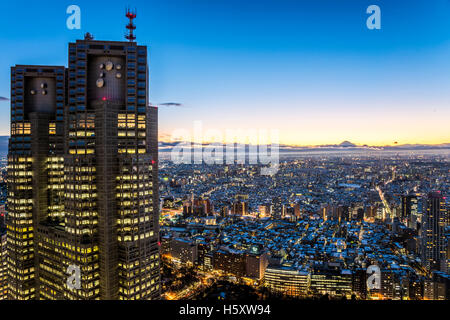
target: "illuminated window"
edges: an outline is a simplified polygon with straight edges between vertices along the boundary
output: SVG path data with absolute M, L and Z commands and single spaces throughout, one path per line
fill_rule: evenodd
M 49 125 L 49 134 L 51 135 L 55 135 L 56 133 L 56 124 L 52 122 L 50 122 Z

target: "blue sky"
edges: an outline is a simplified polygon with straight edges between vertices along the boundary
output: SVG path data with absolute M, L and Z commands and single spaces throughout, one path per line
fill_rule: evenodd
M 346 140 L 358 143 L 378 144 L 407 143 L 450 143 L 450 0 L 419 1 L 341 0 L 254 1 L 218 0 L 128 1 L 10 1 L 1 5 L 0 20 L 2 49 L 0 53 L 0 96 L 9 97 L 9 67 L 15 64 L 38 64 L 67 65 L 67 43 L 81 38 L 89 30 L 98 40 L 123 40 L 126 21 L 123 9 L 128 5 L 138 8 L 136 40 L 150 47 L 150 94 L 152 103 L 180 102 L 184 107 L 160 107 L 160 134 L 167 139 L 176 128 L 192 129 L 194 120 L 201 120 L 205 130 L 212 128 L 223 131 L 227 129 L 265 128 L 279 130 L 280 142 L 303 145 L 337 143 Z M 71 3 L 81 7 L 81 30 L 67 30 L 66 25 L 66 9 Z M 366 8 L 373 3 L 381 7 L 381 30 L 368 30 L 366 26 Z M 0 102 L 0 134 L 8 134 L 9 102 Z

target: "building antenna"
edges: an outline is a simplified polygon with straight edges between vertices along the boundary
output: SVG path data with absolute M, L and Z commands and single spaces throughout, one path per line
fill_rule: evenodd
M 132 42 L 136 39 L 136 37 L 133 32 L 136 28 L 136 27 L 133 22 L 133 21 L 136 17 L 136 9 L 133 11 L 128 8 L 126 10 L 126 16 L 129 20 L 129 22 L 126 26 L 127 30 L 128 28 L 128 32 L 125 36 L 125 38 Z

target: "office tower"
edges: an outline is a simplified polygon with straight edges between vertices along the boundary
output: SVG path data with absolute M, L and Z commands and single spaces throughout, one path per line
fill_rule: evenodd
M 259 281 L 263 279 L 265 271 L 268 265 L 268 256 L 267 252 L 261 250 L 255 246 L 252 246 L 246 254 L 246 276 L 255 280 Z
M 5 228 L 6 212 L 6 207 L 4 204 L 0 206 L 0 230 L 4 230 Z
M 272 217 L 276 219 L 279 219 L 283 217 L 283 211 L 284 205 L 283 207 L 282 201 L 280 197 L 274 197 L 272 200 Z
M 450 300 L 450 276 L 448 273 L 437 271 L 433 271 L 430 279 L 425 280 L 424 289 L 424 295 L 425 299 L 430 300 Z
M 415 277 L 409 281 L 409 286 L 408 290 L 409 294 L 409 299 L 412 300 L 422 300 L 423 298 L 424 286 L 424 282 L 419 279 Z
M 6 214 L 5 205 L 1 205 L 3 206 L 0 206 L 0 229 L 1 231 L 5 231 L 6 230 L 5 227 L 5 217 L 6 219 L 5 214 Z
M 311 292 L 316 294 L 323 295 L 328 294 L 334 296 L 346 296 L 350 297 L 352 292 L 352 285 L 353 275 L 350 270 L 346 270 L 332 269 L 325 268 L 323 269 L 317 269 L 313 271 L 310 275 L 309 284 L 309 288 Z
M 8 214 L 6 223 L 8 227 L 7 238 L 8 298 L 13 299 L 25 300 L 37 298 L 37 273 L 38 265 L 36 253 L 38 248 L 37 231 L 39 222 L 54 221 L 55 224 L 63 219 L 63 204 L 64 186 L 62 182 L 64 172 L 62 168 L 63 162 L 63 157 L 65 86 L 65 68 L 60 66 L 32 66 L 18 65 L 11 68 L 11 136 L 9 141 L 8 158 Z
M 343 205 L 339 205 L 336 209 L 336 211 L 337 217 L 339 222 L 344 223 L 347 221 L 351 220 L 353 216 L 357 216 L 352 213 L 358 209 L 354 208 L 350 208 L 347 206 Z
M 366 299 L 367 297 L 367 270 L 364 268 L 358 267 L 353 270 L 352 285 L 352 292 L 362 299 Z
M 290 267 L 282 267 L 268 266 L 265 271 L 264 278 L 264 286 L 270 291 L 276 294 L 286 295 L 296 297 L 306 296 L 308 292 L 310 279 L 310 274 L 306 271 L 300 270 Z
M 0 300 L 4 300 L 7 299 L 7 274 L 6 253 L 6 229 L 1 226 L 0 227 Z M 5 216 L 0 216 L 1 218 L 0 219 L 4 217 Z
M 258 206 L 259 218 L 271 217 L 270 216 L 270 210 L 271 206 L 269 204 L 266 204 Z
M 301 212 L 302 214 L 301 210 L 299 202 L 298 204 L 297 202 L 294 206 L 294 216 L 298 218 L 301 218 Z
M 85 39 L 69 44 L 69 67 L 20 66 L 12 67 L 11 136 L 8 160 L 9 219 L 8 243 L 9 299 L 156 299 L 160 297 L 159 250 L 159 217 L 157 167 L 157 108 L 148 105 L 148 81 L 147 48 L 134 42 L 96 41 L 88 33 Z M 79 284 L 76 279 L 79 270 Z
M 242 277 L 245 276 L 246 267 L 245 262 L 246 257 L 243 251 L 226 248 L 215 250 L 213 258 L 213 265 L 215 270 L 220 270 L 226 273 L 232 274 L 238 277 Z
M 168 244 L 167 253 L 174 259 L 182 263 L 188 263 L 192 265 L 197 262 L 198 256 L 198 246 L 194 241 L 186 239 L 180 238 L 169 239 Z
M 430 270 L 439 270 L 442 261 L 446 258 L 445 235 L 445 228 L 447 224 L 447 214 L 445 206 L 445 199 L 439 190 L 434 192 L 430 192 L 426 200 L 426 208 L 423 217 L 422 240 L 422 263 Z
M 416 196 L 414 195 L 404 195 L 403 197 L 402 195 L 401 214 L 401 221 L 409 227 L 412 228 L 416 229 L 416 225 L 418 221 L 418 200 Z
M 231 214 L 238 215 L 247 215 L 249 212 L 248 202 L 246 202 L 242 200 L 235 200 L 232 205 L 231 210 Z
M 223 217 L 225 217 L 229 215 L 230 214 L 230 210 L 228 206 L 223 206 L 220 211 L 220 215 Z
M 450 228 L 448 225 L 446 229 L 444 248 L 445 248 L 445 256 L 444 254 L 445 259 L 442 261 L 441 262 L 441 266 L 440 270 L 443 272 L 448 273 L 450 273 Z
M 212 202 L 210 199 L 200 198 L 192 198 L 191 200 L 187 200 L 183 202 L 183 215 L 186 216 L 191 216 L 202 217 L 210 215 L 213 213 L 213 209 L 214 207 Z

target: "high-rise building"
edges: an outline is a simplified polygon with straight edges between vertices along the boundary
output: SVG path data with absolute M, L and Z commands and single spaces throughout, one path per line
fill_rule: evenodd
M 418 201 L 417 196 L 413 195 L 404 195 L 403 197 L 402 195 L 401 214 L 401 221 L 409 227 L 415 229 L 417 228 L 417 223 L 419 223 L 420 222 L 418 218 Z
M 280 197 L 274 197 L 272 200 L 272 217 L 276 219 L 279 219 L 283 217 L 284 215 L 284 206 Z
M 270 216 L 270 206 L 271 205 L 266 204 L 258 206 L 259 218 L 271 217 Z
M 169 241 L 169 248 L 168 252 L 172 258 L 177 260 L 182 263 L 189 263 L 192 265 L 197 261 L 198 255 L 198 250 L 197 245 L 194 241 L 182 238 L 175 238 L 170 240 Z
M 6 242 L 7 244 L 6 236 L 6 231 L 4 228 L 0 227 L 0 300 L 4 300 L 7 299 L 7 274 L 6 253 Z
M 5 230 L 5 224 L 6 212 L 5 205 L 0 205 L 0 230 Z
M 217 250 L 214 253 L 213 263 L 214 269 L 223 271 L 224 273 L 228 273 L 240 277 L 245 276 L 245 255 L 242 251 L 230 249 L 226 250 L 225 249 Z
M 213 204 L 211 200 L 206 198 L 193 198 L 187 200 L 183 202 L 183 212 L 184 216 L 191 216 L 202 217 L 210 215 L 213 213 L 214 208 Z
M 248 202 L 247 202 L 240 200 L 235 200 L 235 201 L 232 205 L 231 210 L 231 214 L 236 215 L 247 215 L 249 212 Z
M 84 39 L 69 44 L 69 68 L 52 66 L 16 66 L 11 69 L 11 134 L 8 158 L 8 238 L 7 251 L 9 299 L 157 299 L 160 295 L 159 248 L 159 228 L 157 132 L 157 108 L 149 106 L 147 48 L 134 42 L 97 41 L 88 34 Z M 79 281 L 72 280 L 80 274 Z
M 263 279 L 265 271 L 268 265 L 268 256 L 267 252 L 263 251 L 262 252 L 253 246 L 246 254 L 246 276 L 259 281 Z
M 65 68 L 53 66 L 28 66 L 18 65 L 11 68 L 11 133 L 8 152 L 8 214 L 6 223 L 8 227 L 7 240 L 8 298 L 24 300 L 37 298 L 38 264 L 36 252 L 38 248 L 37 235 L 37 227 L 40 222 L 51 221 L 55 224 L 63 220 L 64 172 L 63 168 L 64 156 L 64 112 L 66 92 L 65 87 Z
M 441 192 L 437 191 L 434 192 L 430 192 L 426 200 L 426 207 L 423 216 L 422 239 L 422 263 L 430 270 L 439 270 L 443 260 L 446 260 L 446 249 L 445 228 L 447 224 L 447 211 L 445 205 L 445 200 Z
M 425 279 L 424 298 L 428 300 L 446 300 L 450 299 L 450 274 L 438 271 L 432 271 L 430 279 Z
M 447 226 L 446 230 L 444 248 L 445 246 L 445 251 L 444 260 L 441 261 L 441 267 L 440 269 L 441 271 L 446 273 L 450 273 L 450 226 Z
M 367 270 L 364 268 L 357 268 L 353 271 L 352 282 L 352 292 L 356 294 L 359 298 L 364 299 L 368 298 L 367 297 Z

